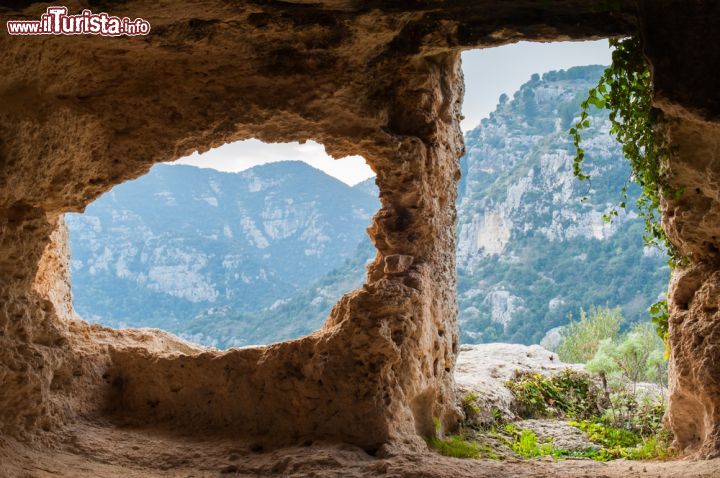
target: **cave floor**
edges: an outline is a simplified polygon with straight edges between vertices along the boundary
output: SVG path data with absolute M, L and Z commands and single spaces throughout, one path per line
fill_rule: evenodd
M 382 458 L 373 457 L 355 446 L 317 443 L 307 446 L 283 448 L 270 451 L 260 451 L 247 444 L 225 438 L 211 438 L 203 439 L 183 437 L 152 429 L 131 429 L 99 424 L 83 424 L 65 433 L 61 446 L 43 446 L 39 444 L 32 448 L 14 442 L 0 441 L 0 478 L 61 477 L 124 477 L 178 477 L 191 478 L 224 476 L 247 477 L 270 476 L 315 477 L 486 477 L 715 477 L 720 476 L 720 459 L 706 461 L 634 462 L 621 460 L 605 463 L 577 459 L 553 461 L 533 460 L 468 460 L 448 458 L 432 453 L 405 454 Z

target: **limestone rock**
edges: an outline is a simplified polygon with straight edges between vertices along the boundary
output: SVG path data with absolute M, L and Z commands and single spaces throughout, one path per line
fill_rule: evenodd
M 474 404 L 481 410 L 476 418 L 479 424 L 493 424 L 496 419 L 494 415 L 498 413 L 506 420 L 513 420 L 517 418 L 514 412 L 514 397 L 504 384 L 521 372 L 539 373 L 550 376 L 567 369 L 582 371 L 584 367 L 578 364 L 568 364 L 561 362 L 556 354 L 538 345 L 527 346 L 518 344 L 495 343 L 497 344 L 462 345 L 457 360 L 455 378 L 459 396 L 464 397 L 468 392 L 472 392 L 478 397 Z
M 622 36 L 641 29 L 653 70 L 657 105 L 664 111 L 675 152 L 669 167 L 678 183 L 689 186 L 686 197 L 666 204 L 665 225 L 678 248 L 691 253 L 698 289 L 676 280 L 671 323 L 671 422 L 680 446 L 694 446 L 708 457 L 720 451 L 720 395 L 717 391 L 718 327 L 712 317 L 714 276 L 720 262 L 717 234 L 720 95 L 715 80 L 720 57 L 717 7 L 714 2 L 622 1 L 606 6 L 584 0 L 385 3 L 330 0 L 315 2 L 230 2 L 215 0 L 179 3 L 132 0 L 101 3 L 115 15 L 146 18 L 153 27 L 148 37 L 0 37 L 0 432 L 4 441 L 20 439 L 34 450 L 58 449 L 74 424 L 119 422 L 195 434 L 240 436 L 264 446 L 322 440 L 352 443 L 368 451 L 426 449 L 420 436 L 434 433 L 434 417 L 447 431 L 459 420 L 452 379 L 458 347 L 454 230 L 456 189 L 463 146 L 459 124 L 463 87 L 458 54 L 465 48 L 494 46 L 524 40 L 544 41 Z M 199 349 L 156 331 L 114 331 L 78 322 L 71 314 L 62 213 L 79 210 L 115 185 L 146 173 L 153 164 L 251 137 L 268 142 L 316 140 L 334 157 L 361 154 L 376 172 L 382 206 L 368 231 L 378 251 L 364 286 L 340 299 L 322 329 L 302 339 L 261 347 L 220 352 Z M 4 19 L 39 19 L 46 4 L 13 1 L 2 9 Z M 413 266 L 401 274 L 384 273 L 385 258 L 397 254 L 414 257 Z M 404 467 L 424 474 L 426 465 L 419 462 Z M 69 8 L 79 11 L 85 2 L 69 1 Z M 695 411 L 695 422 L 682 409 Z

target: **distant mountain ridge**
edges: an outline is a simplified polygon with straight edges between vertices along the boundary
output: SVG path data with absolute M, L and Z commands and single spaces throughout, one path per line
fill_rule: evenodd
M 238 174 L 186 167 L 161 165 L 139 180 L 119 186 L 88 207 L 85 215 L 67 215 L 71 239 L 73 284 L 76 308 L 83 317 L 109 324 L 160 327 L 193 341 L 222 348 L 280 341 L 317 330 L 341 295 L 363 284 L 367 264 L 376 254 L 365 231 L 380 203 L 374 178 L 350 187 L 301 162 L 281 162 L 253 168 Z M 465 136 L 467 154 L 461 160 L 462 175 L 458 197 L 457 256 L 459 319 L 462 343 L 509 341 L 528 344 L 540 342 L 547 333 L 566 323 L 569 315 L 594 305 L 620 305 L 629 320 L 645 320 L 647 307 L 665 290 L 669 271 L 664 253 L 642 246 L 642 222 L 631 208 L 610 225 L 602 220 L 603 213 L 618 200 L 617 194 L 631 172 L 617 144 L 609 135 L 607 113 L 591 110 L 591 127 L 583 138 L 593 182 L 581 183 L 572 176 L 573 149 L 567 131 L 580 111 L 579 104 L 602 73 L 603 66 L 587 66 L 535 75 L 510 98 L 503 94 L 495 111 Z M 629 204 L 639 193 L 631 187 Z
M 354 189 L 303 162 L 289 161 L 258 166 L 240 173 L 228 173 L 177 165 L 157 165 L 142 179 L 120 185 L 90 205 L 84 214 L 67 214 L 71 240 L 73 286 L 75 307 L 83 317 L 116 326 L 135 325 L 160 327 L 181 334 L 189 320 L 210 308 L 230 305 L 246 312 L 259 311 L 292 294 L 317 280 L 352 256 L 378 206 L 378 199 L 359 189 Z

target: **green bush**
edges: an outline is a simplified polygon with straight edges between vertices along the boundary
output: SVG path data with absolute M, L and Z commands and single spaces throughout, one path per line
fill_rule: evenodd
M 605 376 L 617 373 L 624 379 L 635 385 L 641 381 L 648 381 L 663 384 L 667 373 L 666 362 L 664 358 L 665 345 L 659 337 L 650 323 L 642 323 L 634 326 L 630 332 L 619 338 L 602 340 L 593 358 L 586 363 L 589 371 Z
M 583 420 L 578 422 L 574 421 L 568 422 L 572 425 L 584 431 L 590 440 L 611 449 L 627 447 L 633 447 L 641 442 L 641 438 L 633 432 L 626 430 L 602 424 L 603 423 L 587 420 Z
M 584 363 L 593 358 L 601 342 L 618 336 L 623 319 L 620 308 L 597 307 L 593 306 L 588 313 L 581 309 L 580 314 L 580 319 L 576 321 L 571 320 L 564 330 L 557 348 L 557 352 L 561 360 L 568 363 Z
M 512 445 L 513 451 L 524 458 L 530 458 L 550 455 L 554 452 L 552 442 L 549 442 L 538 444 L 538 440 L 536 434 L 532 431 L 527 429 L 523 429 L 517 433 Z
M 644 436 L 625 429 L 618 428 L 601 423 L 584 420 L 580 422 L 570 422 L 570 424 L 584 431 L 588 436 L 590 440 L 603 446 L 601 455 L 590 457 L 602 461 L 621 458 L 632 460 L 666 459 L 675 455 L 674 451 L 670 446 L 671 439 L 670 434 L 663 430 L 657 430 L 649 436 Z
M 476 404 L 477 400 L 479 399 L 479 395 L 475 392 L 469 391 L 462 397 L 461 402 L 462 408 L 465 414 L 467 420 L 469 420 L 477 416 L 480 412 L 480 408 Z
M 624 458 L 634 460 L 643 460 L 658 459 L 663 460 L 671 458 L 677 453 L 670 447 L 671 439 L 669 433 L 661 433 L 645 438 L 641 444 L 634 448 L 627 450 Z
M 524 418 L 549 417 L 564 415 L 571 417 L 582 418 L 596 415 L 601 412 L 599 405 L 599 390 L 589 375 L 584 373 L 567 369 L 558 374 L 547 377 L 541 374 L 529 373 L 519 374 L 515 379 L 508 381 L 505 385 L 514 395 L 518 409 L 517 414 Z
M 663 343 L 650 323 L 636 324 L 626 333 L 620 334 L 621 317 L 619 309 L 595 308 L 587 315 L 582 312 L 580 321 L 573 323 L 565 335 L 561 344 L 566 357 L 572 355 L 581 360 L 589 359 L 586 365 L 588 371 L 600 375 L 602 387 L 597 386 L 589 375 L 570 370 L 549 378 L 539 374 L 524 373 L 505 384 L 517 400 L 517 414 L 523 418 L 550 417 L 568 417 L 574 420 L 570 423 L 583 431 L 599 448 L 579 451 L 552 450 L 552 457 L 585 457 L 601 461 L 620 458 L 634 459 L 664 458 L 672 455 L 668 433 L 662 428 L 662 420 L 665 410 L 665 400 L 652 394 L 640 394 L 637 387 L 638 382 L 649 381 L 663 386 L 666 375 Z M 512 446 L 521 449 L 523 456 L 533 454 L 532 436 L 524 436 L 521 444 L 517 430 L 513 432 L 512 427 L 505 432 L 515 433 L 516 439 Z M 592 356 L 587 350 L 594 350 Z

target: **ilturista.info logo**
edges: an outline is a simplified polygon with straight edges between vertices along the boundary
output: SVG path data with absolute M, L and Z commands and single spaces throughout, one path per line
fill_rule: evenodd
M 141 18 L 131 19 L 127 17 L 117 17 L 104 12 L 96 14 L 87 9 L 76 15 L 69 15 L 67 7 L 61 6 L 52 6 L 47 8 L 46 13 L 42 14 L 39 20 L 7 20 L 7 32 L 11 35 L 89 35 L 112 36 L 129 36 L 146 35 L 150 32 L 151 26 L 149 22 Z

